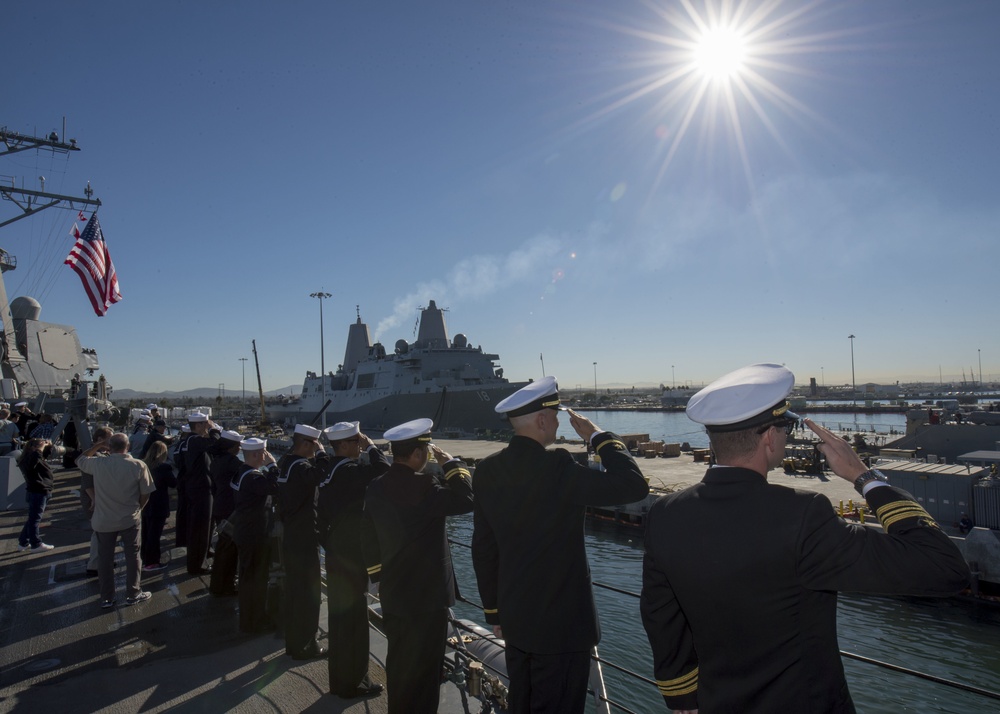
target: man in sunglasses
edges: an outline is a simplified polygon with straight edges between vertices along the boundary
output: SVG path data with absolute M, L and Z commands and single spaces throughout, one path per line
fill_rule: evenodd
M 757 364 L 731 372 L 693 395 L 686 408 L 689 418 L 707 427 L 715 461 L 701 483 L 659 499 L 650 510 L 646 527 L 641 614 L 652 647 L 655 678 L 668 707 L 676 712 L 716 711 L 763 712 L 855 712 L 840 659 L 836 622 L 837 591 L 934 596 L 950 596 L 968 585 L 969 570 L 960 553 L 922 507 L 909 494 L 889 485 L 879 471 L 868 469 L 846 441 L 808 419 L 804 423 L 820 438 L 818 448 L 835 474 L 853 484 L 880 520 L 883 530 L 844 523 L 823 494 L 768 484 L 767 473 L 782 463 L 788 428 L 799 420 L 785 401 L 794 386 L 794 374 L 779 364 Z

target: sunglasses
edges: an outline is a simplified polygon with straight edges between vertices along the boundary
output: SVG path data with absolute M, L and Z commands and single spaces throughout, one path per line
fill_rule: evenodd
M 786 419 L 781 419 L 780 421 L 776 421 L 759 428 L 756 434 L 763 434 L 771 428 L 773 427 L 777 429 L 783 429 L 788 436 L 792 435 L 797 425 L 797 421 Z

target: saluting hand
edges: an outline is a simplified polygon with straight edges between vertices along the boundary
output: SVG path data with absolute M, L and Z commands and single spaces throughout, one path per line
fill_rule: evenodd
M 431 444 L 431 449 L 437 461 L 440 465 L 443 465 L 454 458 L 435 444 Z
M 868 469 L 849 443 L 836 435 L 831 431 L 809 419 L 804 419 L 805 423 L 820 439 L 816 447 L 826 458 L 829 465 L 836 475 L 852 483 L 863 473 Z
M 588 443 L 593 435 L 599 431 L 599 428 L 591 421 L 572 410 L 567 408 L 570 419 L 570 424 L 581 438 Z

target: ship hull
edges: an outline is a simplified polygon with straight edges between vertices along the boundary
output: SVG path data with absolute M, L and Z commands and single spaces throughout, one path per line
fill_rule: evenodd
M 387 393 L 379 395 L 362 395 L 357 392 L 335 392 L 326 394 L 330 404 L 325 413 L 327 426 L 339 421 L 359 421 L 364 432 L 377 433 L 410 420 L 420 418 L 432 418 L 435 431 L 472 433 L 487 430 L 493 431 L 509 429 L 509 423 L 494 411 L 496 404 L 526 383 L 507 383 L 501 386 L 485 386 L 475 389 L 453 389 L 443 388 L 437 391 Z M 269 419 L 276 422 L 303 423 L 323 423 L 320 414 L 324 401 L 321 394 L 310 394 L 308 398 L 295 403 L 267 408 Z

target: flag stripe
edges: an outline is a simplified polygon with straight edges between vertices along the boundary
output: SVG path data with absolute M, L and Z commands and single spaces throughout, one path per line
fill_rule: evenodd
M 79 276 L 94 310 L 98 316 L 103 316 L 109 307 L 122 299 L 115 270 L 95 212 L 91 217 L 82 233 L 74 227 L 75 243 L 65 261 Z

